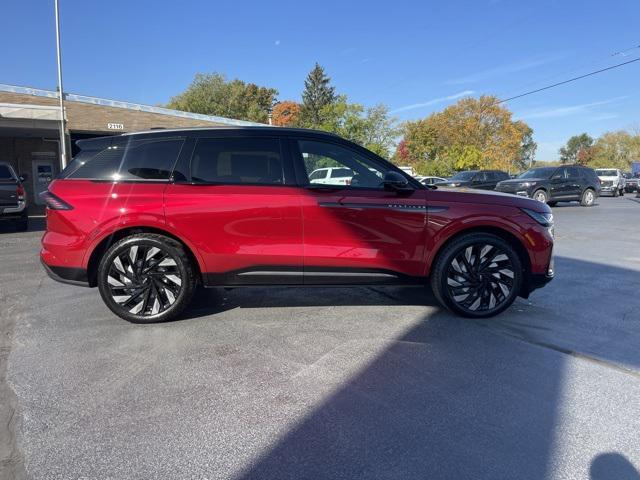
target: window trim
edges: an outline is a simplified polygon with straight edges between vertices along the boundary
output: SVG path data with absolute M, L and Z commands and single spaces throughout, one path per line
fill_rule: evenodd
M 188 170 L 187 181 L 172 181 L 176 184 L 184 184 L 196 186 L 227 186 L 276 187 L 288 187 L 295 186 L 292 173 L 287 171 L 290 165 L 290 159 L 286 153 L 286 149 L 283 144 L 283 137 L 278 136 L 226 135 L 217 135 L 197 136 L 193 137 L 193 144 L 190 150 L 188 157 L 184 162 L 184 165 Z M 283 179 L 283 183 L 279 184 L 275 183 L 260 183 L 248 182 L 238 183 L 202 181 L 194 181 L 192 174 L 192 163 L 198 142 L 205 140 L 226 140 L 231 139 L 242 141 L 253 139 L 268 140 L 277 140 L 280 152 L 280 157 L 282 161 Z

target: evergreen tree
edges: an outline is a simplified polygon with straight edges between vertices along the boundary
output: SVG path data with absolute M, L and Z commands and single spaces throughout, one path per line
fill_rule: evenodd
M 317 62 L 305 80 L 305 88 L 302 97 L 302 104 L 301 117 L 302 123 L 306 126 L 316 128 L 322 124 L 323 120 L 322 109 L 336 101 L 335 88 L 330 85 L 330 79 L 325 73 L 323 68 Z

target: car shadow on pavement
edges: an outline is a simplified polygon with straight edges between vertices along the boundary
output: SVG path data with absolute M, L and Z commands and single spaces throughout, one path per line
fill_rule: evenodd
M 390 306 L 394 305 L 439 306 L 429 286 L 417 286 L 396 287 L 388 286 L 371 286 L 349 287 L 340 286 L 330 287 L 249 287 L 227 288 L 199 288 L 190 307 L 180 316 L 179 320 L 187 320 L 217 314 L 237 308 L 317 307 L 366 306 Z
M 389 339 L 374 359 L 350 376 L 236 478 L 244 479 L 359 478 L 411 479 L 496 478 L 539 479 L 555 477 L 559 435 L 568 362 L 576 360 L 571 350 L 536 341 L 533 335 L 519 337 L 503 329 L 510 323 L 544 333 L 547 314 L 556 322 L 575 316 L 571 329 L 585 329 L 577 335 L 580 342 L 598 331 L 607 302 L 597 308 L 585 300 L 597 286 L 603 299 L 616 290 L 621 295 L 620 282 L 628 281 L 630 290 L 638 288 L 637 271 L 610 267 L 599 285 L 580 283 L 579 278 L 592 279 L 596 273 L 602 276 L 602 264 L 559 258 L 556 286 L 570 305 L 555 303 L 553 287 L 529 304 L 523 301 L 501 316 L 497 329 L 489 321 L 479 322 L 460 319 L 442 310 L 426 316 L 398 338 Z M 590 472 L 592 479 L 638 479 L 636 468 L 620 453 L 597 454 L 578 467 Z M 362 357 L 358 341 L 354 340 L 343 355 L 337 354 L 310 369 L 310 374 L 296 380 L 312 384 L 320 378 L 333 378 L 341 371 L 349 371 L 351 357 Z M 611 339 L 595 338 L 596 352 L 604 361 L 622 361 L 629 365 L 640 366 L 640 353 L 623 347 L 621 359 L 619 349 L 621 343 L 635 341 L 618 330 Z M 613 433 L 609 423 L 610 407 L 603 402 L 583 417 L 571 418 L 594 443 Z M 557 341 L 571 343 L 571 333 L 559 328 Z M 605 375 L 617 376 L 615 381 L 626 382 L 628 372 L 611 372 Z M 614 388 L 612 379 L 603 385 L 596 382 L 583 388 Z M 534 320 L 527 325 L 527 317 L 542 318 L 540 326 Z M 288 293 L 295 305 L 301 304 L 297 295 Z M 354 297 L 346 295 L 349 305 L 359 304 Z M 607 326 L 615 327 L 613 317 Z M 282 306 L 282 298 L 273 300 Z

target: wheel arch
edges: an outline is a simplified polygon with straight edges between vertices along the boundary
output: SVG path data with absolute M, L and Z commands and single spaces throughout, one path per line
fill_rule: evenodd
M 182 245 L 190 259 L 197 274 L 198 283 L 202 281 L 202 264 L 196 253 L 183 239 L 168 231 L 160 228 L 147 226 L 130 226 L 113 231 L 106 235 L 93 249 L 90 254 L 87 264 L 87 278 L 90 286 L 94 288 L 97 284 L 97 272 L 100 261 L 105 252 L 115 243 L 122 239 L 131 235 L 145 233 L 160 234 L 179 242 Z
M 449 244 L 462 236 L 470 234 L 479 233 L 492 234 L 502 239 L 514 247 L 523 266 L 523 280 L 520 295 L 526 298 L 530 291 L 530 287 L 529 283 L 532 269 L 530 256 L 523 242 L 514 234 L 503 228 L 491 225 L 476 225 L 457 232 L 437 246 L 431 257 L 430 268 L 436 263 L 440 255 Z

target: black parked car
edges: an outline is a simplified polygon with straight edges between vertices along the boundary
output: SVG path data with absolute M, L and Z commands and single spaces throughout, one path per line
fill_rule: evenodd
M 556 167 L 544 167 L 534 168 L 522 173 L 515 179 L 506 180 L 497 184 L 496 191 L 510 193 L 529 197 L 553 206 L 559 201 L 578 201 L 584 206 L 593 206 L 601 190 L 600 181 L 593 169 L 577 165 Z
M 6 220 L 14 222 L 19 230 L 27 230 L 28 226 L 28 219 L 26 203 L 25 192 L 22 182 L 22 178 L 17 176 L 12 167 L 6 163 L 0 163 L 0 220 Z
M 477 189 L 490 190 L 494 190 L 498 182 L 509 179 L 509 175 L 505 172 L 497 170 L 469 170 L 469 171 L 460 171 L 445 182 L 436 183 L 435 185 L 453 187 L 467 187 Z

